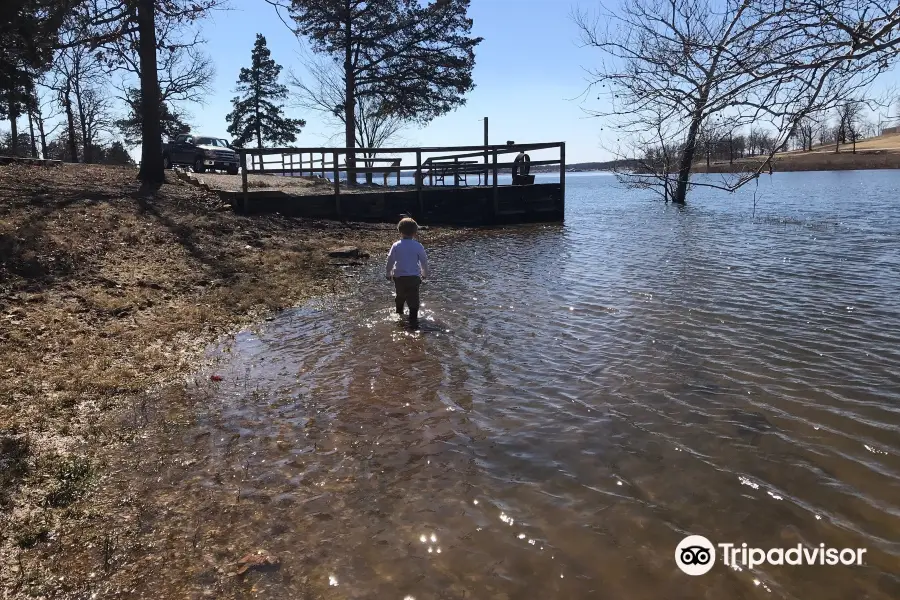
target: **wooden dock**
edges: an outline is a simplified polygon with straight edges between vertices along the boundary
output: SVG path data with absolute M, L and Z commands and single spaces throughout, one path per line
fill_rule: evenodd
M 558 222 L 564 219 L 565 193 L 565 142 L 477 146 L 399 148 L 306 148 L 238 149 L 242 166 L 241 191 L 221 193 L 229 198 L 237 211 L 248 214 L 261 213 L 278 213 L 291 216 L 345 220 L 394 222 L 402 215 L 410 215 L 423 224 L 484 225 L 535 222 Z M 557 155 L 549 158 L 530 161 L 530 166 L 559 166 L 559 182 L 516 185 L 499 184 L 500 175 L 522 165 L 509 156 L 524 152 L 539 152 L 545 154 L 549 151 Z M 329 182 L 330 193 L 292 194 L 289 187 L 274 189 L 253 189 L 248 184 L 248 176 L 255 174 L 310 177 Z M 342 175 L 354 181 L 363 174 L 374 182 L 376 176 L 384 183 L 378 187 L 366 185 L 351 186 L 341 179 Z M 413 177 L 414 185 L 400 185 L 403 174 Z M 389 179 L 397 185 L 387 185 Z

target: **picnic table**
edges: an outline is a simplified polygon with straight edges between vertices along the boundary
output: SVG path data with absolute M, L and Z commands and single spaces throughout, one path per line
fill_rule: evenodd
M 401 168 L 401 158 L 357 158 L 355 161 L 357 174 L 362 173 L 374 173 L 372 174 L 383 173 L 383 185 L 387 187 L 387 178 L 389 174 L 396 173 L 396 177 L 397 185 L 400 186 Z M 383 167 L 371 166 L 365 166 L 366 163 L 372 164 L 377 163 L 382 163 L 388 165 Z M 364 166 L 360 166 L 362 163 Z
M 446 175 L 452 175 L 454 185 L 458 186 L 461 181 L 464 185 L 468 185 L 467 175 L 478 175 L 479 186 L 481 182 L 482 173 L 485 177 L 485 185 L 487 182 L 487 168 L 484 164 L 477 160 L 461 160 L 457 159 L 449 160 L 434 160 L 429 158 L 422 165 L 428 167 L 429 185 L 434 185 L 437 181 L 446 186 Z

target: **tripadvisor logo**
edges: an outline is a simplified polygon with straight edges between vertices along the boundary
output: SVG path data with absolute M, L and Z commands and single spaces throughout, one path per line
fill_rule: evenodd
M 803 565 L 821 565 L 825 566 L 846 565 L 862 565 L 866 548 L 831 548 L 821 544 L 817 547 L 808 547 L 801 544 L 788 548 L 774 548 L 766 550 L 749 546 L 745 544 L 724 543 L 714 544 L 704 536 L 692 535 L 683 539 L 676 548 L 675 559 L 677 566 L 685 573 L 692 576 L 703 575 L 712 569 L 718 552 L 723 564 L 732 568 L 743 567 L 750 569 L 760 565 L 790 566 Z

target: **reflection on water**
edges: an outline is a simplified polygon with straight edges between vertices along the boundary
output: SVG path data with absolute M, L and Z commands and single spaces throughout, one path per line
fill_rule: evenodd
M 413 332 L 392 314 L 390 287 L 378 278 L 378 265 L 359 272 L 360 293 L 293 311 L 222 348 L 214 398 L 183 437 L 185 449 L 150 492 L 171 526 L 184 528 L 184 537 L 160 543 L 189 566 L 148 579 L 144 595 L 251 594 L 274 598 L 798 598 L 900 599 L 900 318 L 899 173 L 779 174 L 761 183 L 756 219 L 751 219 L 751 192 L 732 197 L 699 195 L 685 210 L 665 206 L 617 188 L 608 176 L 569 177 L 567 224 L 485 231 L 463 242 L 431 249 L 436 276 L 424 289 L 421 328 Z M 704 577 L 687 577 L 674 566 L 674 548 L 687 533 L 761 548 L 819 545 L 868 549 L 863 567 L 764 566 L 748 572 L 718 565 Z M 239 579 L 227 575 L 228 558 L 257 547 L 281 557 L 280 569 Z

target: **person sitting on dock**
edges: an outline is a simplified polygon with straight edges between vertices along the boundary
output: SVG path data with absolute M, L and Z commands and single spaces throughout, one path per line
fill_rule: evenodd
M 397 314 L 402 316 L 404 311 L 404 304 L 409 305 L 409 323 L 414 327 L 417 323 L 419 304 L 419 290 L 422 280 L 429 275 L 429 266 L 426 252 L 422 244 L 414 239 L 418 230 L 416 221 L 406 216 L 397 225 L 402 238 L 393 244 L 388 254 L 386 268 L 386 279 L 394 281 L 396 294 L 395 301 Z

